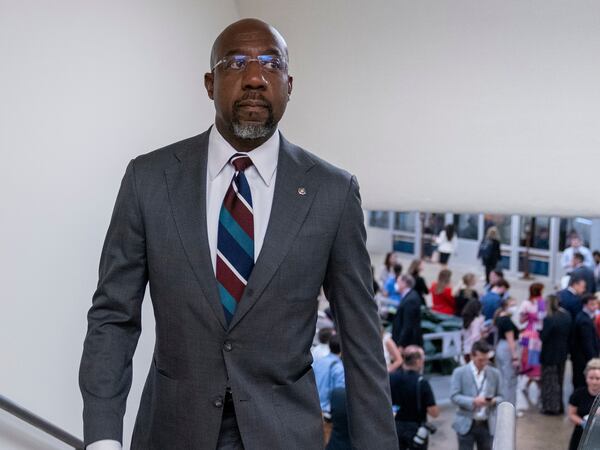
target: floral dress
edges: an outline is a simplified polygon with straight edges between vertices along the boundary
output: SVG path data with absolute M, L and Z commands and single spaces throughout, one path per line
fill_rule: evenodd
M 541 376 L 541 365 L 540 361 L 541 347 L 542 343 L 539 335 L 545 315 L 545 302 L 543 297 L 533 299 L 524 301 L 522 305 L 521 314 L 521 320 L 525 319 L 527 323 L 525 330 L 521 334 L 519 343 L 522 349 L 521 358 L 521 374 L 527 375 L 531 379 L 539 380 Z

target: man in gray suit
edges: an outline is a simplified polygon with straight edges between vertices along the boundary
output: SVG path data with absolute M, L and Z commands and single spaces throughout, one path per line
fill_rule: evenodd
M 471 361 L 467 364 L 454 370 L 451 381 L 451 401 L 458 406 L 453 426 L 458 438 L 459 450 L 473 450 L 475 443 L 477 444 L 477 450 L 490 450 L 492 446 L 492 436 L 495 428 L 496 416 L 496 406 L 503 400 L 499 394 L 500 382 L 500 372 L 489 365 L 489 355 L 491 348 L 486 341 L 481 340 L 474 343 L 471 352 Z
M 152 362 L 142 396 L 132 439 L 131 449 L 315 449 L 323 447 L 322 421 L 310 350 L 316 324 L 319 289 L 323 286 L 336 320 L 344 354 L 350 430 L 353 448 L 385 450 L 397 448 L 388 381 L 381 343 L 357 179 L 286 140 L 277 129 L 292 90 L 292 77 L 287 73 L 288 53 L 286 43 L 277 30 L 261 21 L 246 18 L 227 27 L 216 40 L 211 53 L 211 71 L 205 75 L 205 87 L 216 108 L 215 125 L 206 132 L 131 160 L 123 179 L 102 252 L 98 285 L 88 317 L 88 328 L 80 369 L 80 385 L 84 401 L 84 437 L 89 449 L 119 449 L 122 441 L 122 421 L 132 377 L 132 359 L 141 329 L 141 303 L 149 283 L 156 324 L 156 342 Z

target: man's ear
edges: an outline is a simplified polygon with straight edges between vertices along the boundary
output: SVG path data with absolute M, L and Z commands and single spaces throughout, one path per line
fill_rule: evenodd
M 293 78 L 292 76 L 288 76 L 288 100 L 292 92 L 293 86 Z
M 204 84 L 209 97 L 212 101 L 214 98 L 213 94 L 214 90 L 214 74 L 211 72 L 206 72 L 204 76 Z

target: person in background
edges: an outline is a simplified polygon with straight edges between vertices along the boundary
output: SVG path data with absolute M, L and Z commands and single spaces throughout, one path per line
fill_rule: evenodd
M 462 352 L 465 362 L 469 363 L 470 359 L 472 344 L 478 341 L 485 337 L 484 317 L 481 313 L 482 308 L 481 303 L 477 298 L 471 298 L 465 306 L 462 311 L 463 326 L 462 331 Z
M 584 246 L 580 236 L 576 234 L 572 234 L 570 240 L 570 246 L 564 250 L 561 260 L 561 264 L 563 268 L 567 273 L 572 270 L 573 262 L 573 257 L 575 253 L 580 253 L 584 258 L 584 263 L 588 268 L 593 268 L 594 262 L 591 251 L 586 247 Z
M 403 361 L 402 356 L 396 344 L 392 338 L 392 335 L 381 325 L 382 340 L 384 355 L 388 372 L 389 373 L 394 372 L 402 366 Z
M 414 259 L 411 263 L 408 270 L 408 274 L 414 278 L 415 282 L 414 290 L 420 295 L 422 305 L 426 306 L 426 301 L 425 299 L 429 292 L 426 282 L 421 275 L 424 269 L 424 263 L 422 259 Z
M 592 254 L 593 255 L 594 267 L 593 269 L 595 278 L 596 285 L 600 285 L 600 251 L 596 250 L 594 250 Z
M 405 348 L 403 354 L 404 362 L 402 371 L 398 371 L 390 375 L 390 387 L 392 398 L 392 404 L 400 408 L 395 417 L 400 450 L 413 449 L 413 439 L 420 425 L 427 421 L 427 416 L 435 418 L 439 416 L 439 409 L 436 403 L 432 389 L 428 381 L 424 379 L 422 375 L 425 359 L 423 348 L 412 345 Z M 427 443 L 421 449 L 427 449 Z
M 475 288 L 476 282 L 477 282 L 475 274 L 471 273 L 466 273 L 462 278 L 462 284 L 459 288 L 455 296 L 455 315 L 461 318 L 463 309 L 468 302 L 473 299 L 479 300 L 479 296 Z
M 329 340 L 330 354 L 320 359 L 313 362 L 312 366 L 324 421 L 323 427 L 324 427 L 325 440 L 328 441 L 331 430 L 331 394 L 334 389 L 339 388 L 345 388 L 345 373 L 341 358 L 341 345 L 339 336 L 333 334 Z
M 404 347 L 411 345 L 423 346 L 423 341 L 422 332 L 420 324 L 421 316 L 421 305 L 419 295 L 413 290 L 414 282 L 412 276 L 404 274 L 399 277 L 397 283 L 402 296 L 402 300 L 393 321 L 392 332 L 392 337 L 402 353 Z
M 479 247 L 478 256 L 482 261 L 485 268 L 486 278 L 486 283 L 490 283 L 490 272 L 497 268 L 498 264 L 501 260 L 501 247 L 499 233 L 497 227 L 492 226 L 487 230 L 485 238 L 482 241 Z
M 396 263 L 396 256 L 394 252 L 388 252 L 385 257 L 384 262 L 379 272 L 378 278 L 380 287 L 384 287 L 391 276 L 395 279 L 394 272 L 393 268 Z
M 447 224 L 444 228 L 439 234 L 435 240 L 437 246 L 437 250 L 439 254 L 439 261 L 442 267 L 446 267 L 448 263 L 450 256 L 456 251 L 458 244 L 457 238 L 453 224 Z
M 500 389 L 503 399 L 511 403 L 516 407 L 516 397 L 519 363 L 520 359 L 518 343 L 519 331 L 511 318 L 515 313 L 517 309 L 515 299 L 509 298 L 501 301 L 501 306 L 496 312 L 494 316 L 494 324 L 497 330 L 498 336 L 498 342 L 496 346 L 495 359 L 496 364 L 501 374 L 501 385 Z
M 332 390 L 331 397 L 331 433 L 325 450 L 352 450 L 351 442 L 348 425 L 347 409 L 346 392 L 345 388 L 339 387 Z
M 496 425 L 496 406 L 504 400 L 500 393 L 500 372 L 489 364 L 490 352 L 491 348 L 487 342 L 481 340 L 474 343 L 471 349 L 471 357 L 469 363 L 455 369 L 452 375 L 450 397 L 452 402 L 458 407 L 452 427 L 457 432 L 458 450 L 473 450 L 476 443 L 478 450 L 491 450 L 492 438 Z
M 559 298 L 559 305 L 570 313 L 574 324 L 577 314 L 582 310 L 582 301 L 581 297 L 586 291 L 586 280 L 577 274 L 570 277 L 570 278 L 568 287 L 558 292 L 557 294 Z
M 330 354 L 329 342 L 331 338 L 334 334 L 334 329 L 329 327 L 319 329 L 318 335 L 318 339 L 319 343 L 311 348 L 311 352 L 314 360 L 315 361 Z
M 575 390 L 569 399 L 568 412 L 568 417 L 575 426 L 569 444 L 569 450 L 577 450 L 590 412 L 596 396 L 600 395 L 600 359 L 594 358 L 587 363 L 584 371 L 585 381 L 585 385 Z
M 503 270 L 499 268 L 496 268 L 491 271 L 489 275 L 489 281 L 484 287 L 484 293 L 486 293 L 490 291 L 495 283 L 501 279 L 505 279 Z
M 522 302 L 520 306 L 520 310 L 519 319 L 522 324 L 526 324 L 525 330 L 521 334 L 519 343 L 522 350 L 521 355 L 521 374 L 528 377 L 527 387 L 533 382 L 539 383 L 541 375 L 541 366 L 540 362 L 541 346 L 541 340 L 538 331 L 542 329 L 543 318 L 545 317 L 546 309 L 545 301 L 542 295 L 544 287 L 542 283 L 532 283 L 529 288 L 529 299 Z
M 502 301 L 506 300 L 505 295 L 510 287 L 509 283 L 503 279 L 499 279 L 494 285 L 490 291 L 481 297 L 482 309 L 483 314 L 486 320 L 493 320 L 494 314 L 500 306 Z
M 451 315 L 455 314 L 455 300 L 453 294 L 452 294 L 451 279 L 452 272 L 446 268 L 439 271 L 437 282 L 433 282 L 431 287 L 432 303 L 432 310 L 441 313 Z
M 546 300 L 547 312 L 540 334 L 542 345 L 540 358 L 541 366 L 541 413 L 549 415 L 560 415 L 564 413 L 563 402 L 563 385 L 565 365 L 569 349 L 569 342 L 572 324 L 571 314 L 559 306 L 559 298 L 555 295 L 549 295 Z
M 582 254 L 578 252 L 575 252 L 572 259 L 573 268 L 570 274 L 572 278 L 573 276 L 577 277 L 582 278 L 586 281 L 586 293 L 592 294 L 596 292 L 596 284 L 595 277 L 593 269 L 589 267 L 584 264 L 584 258 Z
M 574 389 L 585 386 L 584 369 L 588 361 L 599 356 L 600 348 L 600 344 L 594 322 L 595 315 L 598 308 L 598 301 L 594 295 L 590 294 L 584 294 L 582 298 L 582 310 L 577 314 L 572 329 L 571 349 L 570 350 L 573 369 L 573 385 Z
M 402 274 L 403 266 L 398 263 L 393 266 L 393 275 L 389 276 L 384 285 L 384 295 L 387 295 L 388 299 L 393 301 L 397 305 L 400 301 L 400 294 L 397 289 L 396 280 Z

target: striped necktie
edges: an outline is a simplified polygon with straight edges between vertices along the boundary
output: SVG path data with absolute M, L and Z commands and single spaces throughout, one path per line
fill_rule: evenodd
M 221 301 L 227 322 L 229 324 L 241 299 L 254 265 L 254 225 L 251 193 L 249 185 L 244 173 L 247 168 L 253 165 L 252 160 L 245 154 L 236 153 L 228 160 L 235 168 L 235 173 L 225 196 L 219 215 L 217 252 L 216 275 Z

